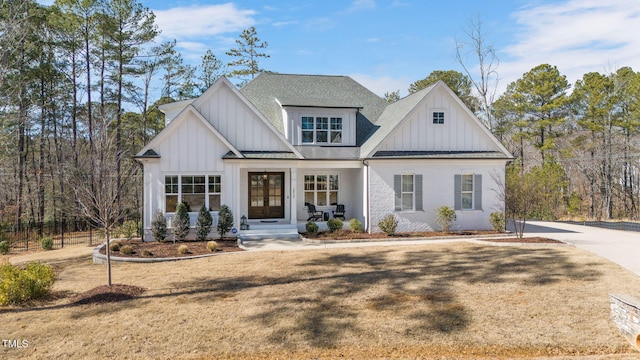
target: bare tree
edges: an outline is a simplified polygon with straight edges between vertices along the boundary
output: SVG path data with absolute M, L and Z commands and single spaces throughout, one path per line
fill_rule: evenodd
M 108 285 L 112 286 L 111 275 L 110 251 L 109 246 L 112 231 L 117 225 L 119 220 L 124 217 L 126 209 L 118 205 L 119 194 L 123 188 L 128 188 L 135 178 L 139 168 L 134 162 L 124 156 L 124 152 L 117 150 L 116 134 L 109 131 L 115 120 L 115 115 L 111 121 L 102 120 L 97 123 L 93 146 L 94 157 L 83 157 L 80 166 L 71 168 L 67 172 L 68 182 L 73 189 L 81 213 L 96 222 L 103 228 L 106 238 L 106 246 L 108 281 Z M 118 181 L 117 167 L 121 161 L 122 181 Z
M 490 131 L 493 131 L 493 121 L 491 111 L 491 106 L 494 100 L 499 80 L 499 76 L 497 72 L 499 61 L 493 46 L 486 44 L 485 40 L 486 36 L 482 29 L 482 20 L 479 14 L 468 19 L 467 26 L 464 31 L 468 38 L 466 42 L 456 40 L 456 58 L 458 62 L 472 81 L 475 88 L 480 98 L 482 116 L 483 120 Z M 480 77 L 474 76 L 471 70 L 470 56 L 473 56 Z

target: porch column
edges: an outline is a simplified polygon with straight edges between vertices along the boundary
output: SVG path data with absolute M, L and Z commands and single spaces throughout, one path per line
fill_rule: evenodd
M 297 168 L 290 168 L 290 213 L 291 224 L 298 226 L 297 225 L 297 203 L 296 199 L 297 187 Z

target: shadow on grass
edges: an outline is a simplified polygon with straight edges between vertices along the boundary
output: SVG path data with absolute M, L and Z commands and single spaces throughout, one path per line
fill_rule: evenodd
M 400 248 L 354 249 L 351 253 L 318 252 L 312 260 L 294 260 L 283 262 L 274 253 L 268 266 L 289 268 L 285 276 L 274 276 L 265 271 L 265 275 L 233 275 L 217 274 L 197 277 L 170 284 L 158 293 L 145 294 L 123 304 L 110 304 L 103 307 L 83 310 L 77 317 L 91 316 L 106 310 L 112 313 L 128 306 L 143 306 L 150 299 L 190 295 L 189 301 L 210 304 L 239 295 L 246 291 L 261 290 L 253 293 L 257 304 L 252 314 L 237 320 L 268 330 L 268 340 L 275 345 L 295 347 L 303 344 L 316 348 L 336 348 L 350 335 L 361 336 L 364 330 L 362 319 L 384 314 L 383 319 L 391 319 L 402 328 L 394 329 L 416 338 L 427 338 L 435 334 L 448 334 L 462 331 L 469 327 L 472 320 L 471 313 L 459 296 L 459 284 L 467 284 L 479 286 L 504 283 L 533 288 L 568 280 L 587 283 L 598 280 L 601 275 L 597 264 L 574 263 L 562 250 L 550 248 L 470 246 L 451 248 L 442 247 L 407 250 Z M 23 309 L 29 311 L 40 309 Z

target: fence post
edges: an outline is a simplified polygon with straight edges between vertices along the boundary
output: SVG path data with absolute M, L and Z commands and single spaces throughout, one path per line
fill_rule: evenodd
M 61 248 L 64 248 L 64 228 L 65 222 L 63 217 L 61 224 Z
M 92 227 L 93 226 L 89 225 L 89 245 L 92 246 L 92 237 L 93 233 L 92 231 Z

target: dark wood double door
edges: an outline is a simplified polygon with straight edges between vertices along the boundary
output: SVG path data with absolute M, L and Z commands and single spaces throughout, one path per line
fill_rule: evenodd
M 267 172 L 255 173 L 249 172 L 248 191 L 249 195 L 248 214 L 249 219 L 284 218 L 284 172 Z

